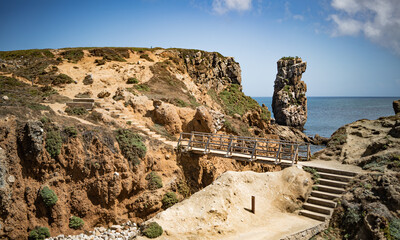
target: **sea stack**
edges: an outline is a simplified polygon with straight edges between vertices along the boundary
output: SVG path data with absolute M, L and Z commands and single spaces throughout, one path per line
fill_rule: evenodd
M 283 57 L 277 63 L 277 70 L 278 72 L 274 84 L 274 91 L 272 104 L 272 108 L 276 123 L 280 125 L 291 126 L 302 130 L 307 120 L 307 100 L 306 95 L 307 87 L 303 80 L 301 82 L 302 75 L 306 69 L 307 63 L 302 61 L 302 59 L 297 57 Z

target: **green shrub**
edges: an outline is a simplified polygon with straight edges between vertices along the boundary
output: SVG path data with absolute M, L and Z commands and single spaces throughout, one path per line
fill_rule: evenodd
M 64 131 L 67 135 L 69 137 L 76 138 L 77 136 L 77 131 L 75 127 L 71 126 L 70 127 L 66 127 L 64 130 Z
M 54 193 L 55 192 L 48 187 L 46 185 L 45 188 L 44 186 L 40 192 L 40 194 L 44 202 L 47 207 L 51 207 L 57 203 L 58 199 L 57 195 Z
M 150 87 L 144 84 L 140 84 L 133 86 L 139 91 L 145 92 L 149 92 L 150 91 Z
M 50 233 L 48 228 L 46 227 L 36 227 L 36 228 L 31 231 L 30 231 L 28 239 L 31 240 L 44 240 L 46 238 L 50 237 Z
M 48 106 L 37 103 L 30 103 L 26 106 L 29 108 L 33 110 L 39 111 L 44 110 L 48 110 L 52 109 Z
M 58 75 L 53 79 L 52 84 L 55 85 L 66 84 L 73 83 L 74 82 L 72 78 L 65 74 L 60 74 Z
M 175 193 L 173 192 L 167 192 L 163 197 L 162 202 L 163 206 L 162 204 L 163 209 L 166 209 L 172 206 L 176 203 L 178 202 L 178 200 Z
M 292 92 L 291 91 L 291 89 L 289 85 L 285 85 L 283 88 L 283 92 L 284 91 L 288 93 Z
M 85 108 L 81 107 L 76 107 L 70 108 L 72 107 L 67 107 L 65 111 L 68 115 L 75 115 L 79 116 L 87 114 L 88 112 Z
M 139 56 L 141 57 L 140 58 L 148 60 L 150 62 L 154 62 L 154 60 L 150 58 L 148 54 L 143 54 Z
M 69 227 L 73 229 L 81 229 L 83 227 L 84 223 L 84 222 L 81 218 L 74 216 L 73 215 L 70 219 L 69 223 Z
M 134 165 L 138 165 L 140 162 L 139 158 L 144 158 L 147 150 L 146 147 L 142 141 L 142 138 L 137 134 L 128 129 L 119 129 L 115 131 L 115 133 L 116 139 L 118 143 L 122 153 L 128 160 L 128 161 Z
M 279 60 L 292 60 L 299 59 L 299 57 L 297 56 L 295 57 L 289 56 L 287 57 L 283 57 Z
M 173 100 L 174 105 L 178 106 L 179 107 L 186 107 L 187 105 L 183 100 L 176 98 Z
M 186 198 L 187 197 L 190 195 L 190 189 L 186 182 L 182 180 L 182 181 L 178 183 L 177 188 L 178 186 L 178 192 L 183 196 Z
M 23 58 L 29 58 L 27 59 L 36 58 L 52 58 L 55 56 L 47 49 L 28 49 L 30 50 L 26 50 L 6 51 L 0 51 L 0 59 L 7 60 L 11 60 Z
M 316 185 L 317 184 L 319 183 L 320 175 L 317 171 L 316 169 L 309 167 L 303 167 L 303 170 L 310 173 L 312 175 L 312 179 Z
M 57 157 L 60 153 L 60 152 L 62 145 L 62 139 L 58 130 L 52 129 L 54 130 L 49 130 L 46 134 L 46 142 L 45 147 L 47 151 L 50 155 L 53 158 Z
M 227 87 L 227 88 L 220 92 L 219 96 L 222 101 L 223 106 L 224 106 L 227 113 L 228 114 L 233 116 L 236 113 L 242 116 L 245 113 L 250 110 L 259 110 L 261 107 L 256 100 L 255 100 L 250 97 L 245 95 L 240 89 L 240 85 L 236 84 L 231 84 L 231 85 Z M 209 92 L 210 96 L 215 97 L 213 92 Z M 262 118 L 266 119 L 268 117 L 266 116 L 262 116 Z
M 40 118 L 40 122 L 44 123 L 42 124 L 50 123 L 51 121 L 47 116 L 43 116 Z
M 398 218 L 394 218 L 389 224 L 389 230 L 387 236 L 386 236 L 388 240 L 400 240 L 400 219 Z
M 73 50 L 68 50 L 62 53 L 61 55 L 66 59 L 70 60 L 70 61 L 75 63 L 82 59 L 84 55 L 83 51 L 80 49 L 71 49 Z
M 129 79 L 128 77 L 127 84 L 136 84 L 140 82 L 136 79 L 137 78 L 132 77 L 130 78 Z
M 146 225 L 142 231 L 143 235 L 149 238 L 156 238 L 162 235 L 163 231 L 162 227 L 157 223 L 156 222 L 152 222 L 147 225 Z
M 359 214 L 359 209 L 356 207 L 349 207 L 346 211 L 344 216 L 344 220 L 343 223 L 345 226 L 349 226 L 357 224 L 361 219 L 360 212 Z
M 146 176 L 146 180 L 148 181 L 148 187 L 151 191 L 152 190 L 158 189 L 163 187 L 163 185 L 161 177 L 155 172 L 151 172 Z

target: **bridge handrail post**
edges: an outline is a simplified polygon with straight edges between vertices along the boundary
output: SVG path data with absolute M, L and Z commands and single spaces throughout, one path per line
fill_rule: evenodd
M 231 151 L 233 138 L 232 137 L 232 136 L 229 136 L 229 142 L 227 151 L 226 156 L 231 156 L 231 152 L 230 154 Z
M 255 141 L 252 152 L 250 160 L 253 161 L 254 156 L 256 159 L 256 154 L 257 140 L 255 140 Z
M 297 144 L 296 149 L 293 160 L 292 161 L 292 166 L 294 163 L 294 161 L 297 165 L 298 161 L 298 156 L 299 144 L 298 146 Z
M 177 149 L 180 149 L 181 142 L 182 134 L 184 133 L 180 133 L 180 137 L 179 137 L 177 145 Z
M 208 138 L 207 142 L 205 146 L 204 153 L 205 155 L 207 153 L 207 149 L 210 141 L 211 135 L 209 135 Z
M 191 132 L 191 136 L 188 143 L 187 148 L 187 150 L 189 150 L 191 146 L 190 147 L 192 140 L 193 142 L 194 132 Z
M 275 164 L 277 164 L 281 149 L 281 143 L 279 143 L 278 150 L 278 151 L 276 155 Z

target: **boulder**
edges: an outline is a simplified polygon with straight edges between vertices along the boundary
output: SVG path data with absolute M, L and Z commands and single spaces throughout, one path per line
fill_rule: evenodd
M 86 75 L 83 81 L 84 86 L 85 85 L 89 85 L 93 83 L 94 82 L 92 76 L 92 74 L 87 74 L 89 75 Z
M 205 106 L 201 106 L 196 108 L 196 113 L 193 119 L 192 123 L 193 131 L 203 132 L 214 133 L 215 131 L 215 129 L 213 125 L 213 118 L 208 110 Z
M 155 101 L 153 105 L 154 105 L 153 118 L 154 122 L 164 125 L 165 129 L 170 133 L 173 134 L 177 134 L 181 132 L 182 132 L 182 123 L 176 108 L 173 104 L 164 103 L 160 101 Z
M 398 100 L 393 101 L 393 107 L 395 114 L 396 114 L 400 113 L 400 99 Z
M 307 90 L 306 84 L 301 80 L 302 76 L 306 69 L 307 63 L 303 62 L 301 58 L 295 58 L 291 59 L 281 59 L 277 62 L 278 70 L 274 84 L 274 90 L 272 108 L 276 123 L 280 125 L 295 127 L 302 130 L 307 120 L 307 99 L 305 95 Z
M 98 93 L 97 97 L 99 98 L 103 98 L 108 97 L 112 94 L 108 92 L 109 91 L 104 90 L 102 91 L 99 93 Z
M 144 95 L 140 95 L 142 96 L 136 96 L 130 99 L 129 103 L 135 113 L 138 113 L 143 115 L 147 113 L 148 111 L 152 111 L 154 109 L 152 100 L 148 99 L 148 97 Z
M 116 101 L 123 100 L 125 99 L 124 90 L 123 88 L 119 87 L 118 86 L 117 90 L 114 95 L 113 98 Z

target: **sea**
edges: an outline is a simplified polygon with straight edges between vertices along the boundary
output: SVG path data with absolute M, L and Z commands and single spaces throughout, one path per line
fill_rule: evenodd
M 394 111 L 392 105 L 392 101 L 400 99 L 400 97 L 307 97 L 308 101 L 308 116 L 304 131 L 307 136 L 313 136 L 317 134 L 324 137 L 330 137 L 337 129 L 346 124 L 362 119 L 366 119 L 373 120 L 383 116 L 387 116 L 394 115 Z M 273 117 L 272 106 L 272 97 L 253 97 L 260 105 L 265 104 L 271 112 Z M 313 152 L 321 148 L 322 147 L 313 148 Z

